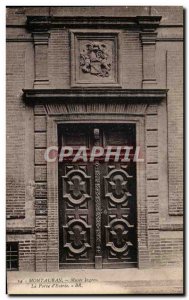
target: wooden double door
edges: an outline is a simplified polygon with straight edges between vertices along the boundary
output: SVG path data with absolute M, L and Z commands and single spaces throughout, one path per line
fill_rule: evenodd
M 102 146 L 105 154 L 108 146 L 112 146 L 113 150 L 118 146 L 129 145 L 135 147 L 135 126 L 131 124 L 123 125 L 108 124 L 106 125 L 93 124 L 93 125 L 84 124 L 82 125 L 73 125 L 59 126 L 58 131 L 60 150 L 62 146 L 69 146 L 73 148 L 73 154 L 59 162 L 59 236 L 60 268 L 122 268 L 133 267 L 137 265 L 136 192 L 136 164 L 132 160 L 129 162 L 122 162 L 121 158 L 124 154 L 120 153 L 120 157 L 116 162 L 114 156 L 110 156 L 109 160 L 106 159 L 104 154 L 90 162 L 91 152 L 94 146 Z M 87 158 L 78 158 L 75 162 L 73 159 L 80 146 L 87 148 Z

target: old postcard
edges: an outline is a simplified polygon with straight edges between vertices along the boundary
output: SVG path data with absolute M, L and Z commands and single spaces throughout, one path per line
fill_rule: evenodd
M 183 294 L 183 25 L 183 6 L 93 6 L 73 7 L 8 6 L 7 11 L 7 104 L 7 200 L 6 245 L 7 293 L 11 295 L 22 294 L 91 294 Z

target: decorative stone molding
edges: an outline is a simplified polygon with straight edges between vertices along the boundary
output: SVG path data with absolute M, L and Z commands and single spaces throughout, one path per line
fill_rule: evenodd
M 48 31 L 50 28 L 51 22 L 51 18 L 48 16 L 27 16 L 27 25 L 28 29 L 32 32 L 38 32 L 36 31 L 43 32 Z
M 153 32 L 158 28 L 162 17 L 160 16 L 137 16 L 137 21 L 140 28 L 142 32 Z
M 159 16 L 141 16 L 136 19 L 138 19 L 138 23 L 140 30 L 140 37 L 143 49 L 143 74 L 142 87 L 145 88 L 153 88 L 156 86 L 156 82 L 155 61 L 155 50 L 157 35 L 156 29 L 157 29 L 160 23 L 161 17 Z
M 137 26 L 137 18 L 135 17 L 118 17 L 108 16 L 104 17 L 84 16 L 71 16 L 73 17 L 67 16 L 68 17 L 64 16 L 63 17 L 59 16 L 27 16 L 27 25 L 30 30 L 33 30 L 37 28 L 41 29 L 48 28 L 48 29 L 55 28 L 96 28 L 94 29 L 99 28 L 101 27 L 102 29 L 107 28 L 136 28 Z
M 80 89 L 36 89 L 38 90 L 32 89 L 23 89 L 25 101 L 32 106 L 38 103 L 48 104 L 46 103 L 61 103 L 73 101 L 77 102 L 82 101 L 82 102 L 86 100 L 89 103 L 93 101 L 108 102 L 108 104 L 111 100 L 115 99 L 117 104 L 119 102 L 130 103 L 142 103 L 140 102 L 147 103 L 155 103 L 162 100 L 166 98 L 168 90 L 164 89 L 118 89 L 120 90 L 112 89 L 90 89 L 86 90 Z
M 144 32 L 140 34 L 140 37 L 143 47 L 144 50 L 144 45 L 154 45 L 156 44 L 157 32 Z

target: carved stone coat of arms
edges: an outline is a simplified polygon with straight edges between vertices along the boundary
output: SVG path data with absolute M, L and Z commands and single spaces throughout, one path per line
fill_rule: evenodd
M 104 77 L 108 77 L 110 75 L 111 65 L 108 53 L 107 53 L 105 44 L 101 43 L 93 42 L 95 43 L 90 43 L 86 44 L 86 49 L 84 49 L 80 55 L 80 66 L 83 72 L 85 73 L 89 73 L 93 75 Z

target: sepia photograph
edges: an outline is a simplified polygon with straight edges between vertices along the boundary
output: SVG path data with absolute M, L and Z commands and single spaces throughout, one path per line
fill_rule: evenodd
M 184 76 L 183 66 L 184 50 L 184 8 L 180 6 L 6 6 L 6 275 L 7 295 L 184 295 L 183 248 L 184 244 L 183 223 L 183 182 Z

